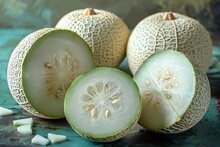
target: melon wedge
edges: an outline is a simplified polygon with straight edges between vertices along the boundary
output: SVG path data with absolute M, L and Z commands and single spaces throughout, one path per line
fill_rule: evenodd
M 10 115 L 13 114 L 13 111 L 9 109 L 2 107 L 0 107 L 0 116 Z
M 17 131 L 20 133 L 30 135 L 32 134 L 32 125 L 28 124 L 29 125 L 22 125 L 18 127 L 17 126 Z
M 31 143 L 41 145 L 48 145 L 49 144 L 49 140 L 46 138 L 42 136 L 37 134 L 38 135 L 36 135 L 31 139 Z
M 142 126 L 149 130 L 158 132 L 167 133 L 177 133 L 182 132 L 192 127 L 199 122 L 202 118 L 206 111 L 208 107 L 211 95 L 210 92 L 210 87 L 208 79 L 205 73 L 194 67 L 188 59 L 184 54 L 177 51 L 171 50 L 164 50 L 166 51 L 161 51 L 151 56 L 142 64 L 140 68 L 134 76 L 134 80 L 135 80 L 140 90 L 142 98 L 142 113 L 139 122 Z
M 83 74 L 74 81 L 68 90 L 65 97 L 64 108 L 65 116 L 72 128 L 82 136 L 90 140 L 97 142 L 108 142 L 116 140 L 121 138 L 126 135 L 129 131 L 133 129 L 137 122 L 140 116 L 141 110 L 141 100 L 138 88 L 136 84 L 130 76 L 123 72 L 113 68 L 102 67 L 95 69 Z
M 64 135 L 55 134 L 51 133 L 48 133 L 48 137 L 49 141 L 53 144 L 64 141 L 65 139 L 66 141 L 66 136 Z
M 33 123 L 33 118 L 23 118 L 25 119 L 21 119 L 13 120 L 13 125 L 31 125 L 32 127 Z
M 66 92 L 69 86 L 76 77 L 80 74 L 94 67 L 95 67 L 93 56 L 91 50 L 85 41 L 82 39 L 75 33 L 71 31 L 52 28 L 45 28 L 32 33 L 24 38 L 18 45 L 14 50 L 9 60 L 7 76 L 8 81 L 8 85 L 11 93 L 14 98 L 21 106 L 23 108 L 32 114 L 44 118 L 63 118 L 64 116 L 63 106 L 64 98 Z

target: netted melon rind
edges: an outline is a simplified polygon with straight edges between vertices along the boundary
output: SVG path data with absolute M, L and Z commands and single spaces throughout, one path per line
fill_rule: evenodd
M 120 132 L 117 134 L 111 136 L 100 138 L 95 138 L 88 136 L 84 135 L 75 129 L 74 129 L 78 134 L 87 139 L 95 142 L 110 142 L 115 141 L 125 136 L 131 131 L 134 129 L 137 124 L 138 121 L 141 115 L 141 111 L 139 111 L 138 115 L 136 117 L 133 121 L 133 123 L 131 123 L 131 125 L 126 128 L 126 129 L 121 132 Z
M 130 70 L 134 74 L 143 62 L 151 55 L 159 51 L 168 49 L 177 50 L 183 52 L 190 60 L 193 64 L 204 72 L 207 72 L 209 67 L 211 63 L 212 51 L 212 42 L 209 34 L 207 30 L 197 21 L 189 17 L 176 13 L 172 13 L 176 19 L 172 20 L 162 20 L 164 12 L 160 12 L 152 15 L 146 18 L 139 23 L 134 29 L 131 34 L 128 42 L 127 51 L 128 62 Z
M 180 119 L 181 120 L 177 122 L 171 126 L 167 128 L 159 130 L 154 130 L 157 132 L 168 134 L 173 134 L 182 132 L 187 130 L 191 128 L 199 122 L 202 118 L 206 112 L 208 108 L 211 96 L 210 86 L 209 81 L 206 74 L 201 71 L 197 69 L 195 69 L 196 77 L 196 88 L 194 97 L 186 112 L 184 114 Z
M 75 32 L 85 40 L 88 44 L 92 50 L 95 61 L 97 66 L 102 67 L 117 67 L 122 61 L 126 54 L 127 41 L 130 34 L 129 30 L 127 26 L 119 17 L 114 14 L 104 10 L 94 9 L 95 15 L 88 16 L 84 15 L 86 9 L 76 10 L 71 12 L 67 14 L 57 23 L 56 28 L 67 29 Z
M 8 86 L 12 96 L 21 107 L 28 112 L 34 115 L 42 118 L 53 119 L 55 119 L 47 116 L 46 116 L 36 111 L 31 105 L 28 101 L 28 100 L 23 89 L 22 76 L 22 68 L 25 57 L 29 50 L 36 41 L 37 40 L 46 34 L 50 32 L 55 30 L 59 30 L 60 29 L 52 28 L 45 28 L 32 33 L 25 37 L 16 47 L 12 53 L 8 64 L 7 76 Z

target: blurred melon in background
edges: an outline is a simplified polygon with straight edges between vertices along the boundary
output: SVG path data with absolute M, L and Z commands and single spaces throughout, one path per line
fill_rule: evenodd
M 136 24 L 140 21 L 147 16 L 160 11 L 173 11 L 187 15 L 194 18 L 198 20 L 209 30 L 215 33 L 219 31 L 220 19 L 216 19 L 220 14 L 220 0 L 156 0 L 153 1 L 149 0 L 111 0 L 66 0 L 64 1 L 56 0 L 2 0 L 0 2 L 0 27 L 3 28 L 35 28 L 50 27 L 55 25 L 62 16 L 71 11 L 78 9 L 90 7 L 100 9 L 104 9 L 110 11 L 114 13 L 124 20 L 130 29 L 133 29 Z

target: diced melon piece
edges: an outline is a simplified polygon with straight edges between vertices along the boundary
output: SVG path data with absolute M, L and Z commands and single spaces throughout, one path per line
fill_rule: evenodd
M 33 118 L 25 118 L 23 119 L 13 120 L 13 125 L 31 125 L 32 127 L 33 123 Z
M 2 107 L 0 107 L 0 116 L 10 115 L 13 114 L 13 111 L 9 109 Z
M 49 144 L 49 140 L 46 138 L 42 136 L 37 134 L 38 135 L 36 135 L 32 138 L 31 143 L 35 144 L 44 145 L 48 145 Z
M 25 134 L 32 134 L 32 129 L 30 124 L 26 125 L 24 125 L 17 127 L 17 131 L 20 133 Z
M 64 135 L 60 135 L 56 134 L 48 133 L 48 137 L 49 141 L 53 144 L 58 142 L 62 142 L 62 141 L 66 140 L 66 136 Z

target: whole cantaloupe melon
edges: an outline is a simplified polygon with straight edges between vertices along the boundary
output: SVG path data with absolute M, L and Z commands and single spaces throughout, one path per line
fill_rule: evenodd
M 59 28 L 71 30 L 75 32 L 85 40 L 88 44 L 92 50 L 96 65 L 100 67 L 104 66 L 109 67 L 117 67 L 122 61 L 126 55 L 126 51 L 127 41 L 130 34 L 129 30 L 127 26 L 119 17 L 114 14 L 107 11 L 96 9 L 89 8 L 83 9 L 73 11 L 67 14 L 60 19 L 55 28 Z
M 151 55 L 159 51 L 168 49 L 177 50 L 184 53 L 190 60 L 193 64 L 204 72 L 207 72 L 211 62 L 212 52 L 212 44 L 210 36 L 206 29 L 197 21 L 189 17 L 176 13 L 166 12 L 161 12 L 152 15 L 144 19 L 135 27 L 130 36 L 128 43 L 127 50 L 127 54 L 130 71 L 134 74 L 143 62 Z
M 96 64 L 100 67 L 104 66 L 111 67 L 117 67 L 122 61 L 126 54 L 127 41 L 130 34 L 129 30 L 127 26 L 119 17 L 114 14 L 107 11 L 96 9 L 88 8 L 86 9 L 82 9 L 73 11 L 67 14 L 60 19 L 56 26 L 56 28 L 66 29 L 74 31 L 86 41 L 92 50 L 93 54 Z

